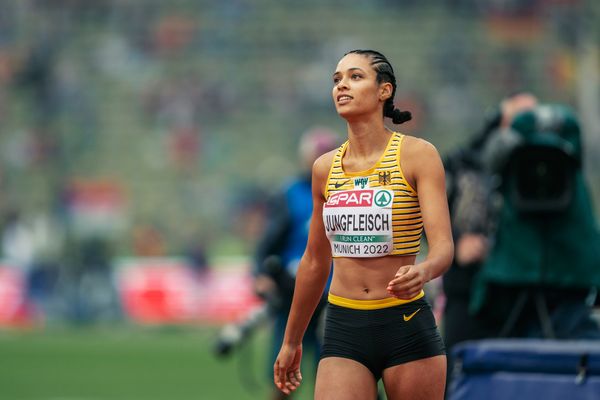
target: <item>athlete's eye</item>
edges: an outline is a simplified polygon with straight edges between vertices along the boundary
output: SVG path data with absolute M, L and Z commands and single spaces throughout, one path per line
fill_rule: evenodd
M 352 74 L 351 77 L 354 81 L 355 80 L 362 78 L 362 75 L 357 73 L 354 74 Z
M 339 83 L 341 79 L 338 77 L 334 77 L 333 79 L 333 83 L 335 84 Z

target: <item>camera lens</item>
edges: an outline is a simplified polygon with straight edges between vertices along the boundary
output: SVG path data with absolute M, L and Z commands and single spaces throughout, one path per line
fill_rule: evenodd
M 511 176 L 514 181 L 513 198 L 518 209 L 522 211 L 537 212 L 558 211 L 567 207 L 571 200 L 571 193 L 573 174 L 573 168 L 572 161 L 561 151 L 555 148 L 527 146 L 516 153 L 512 161 L 511 170 Z

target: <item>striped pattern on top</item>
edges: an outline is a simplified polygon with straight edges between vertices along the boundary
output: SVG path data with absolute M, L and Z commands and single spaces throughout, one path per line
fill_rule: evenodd
M 333 194 L 337 192 L 363 187 L 367 186 L 371 188 L 383 188 L 395 191 L 392 215 L 393 237 L 393 246 L 392 255 L 417 255 L 420 250 L 420 242 L 423 229 L 423 224 L 417 192 L 412 188 L 405 178 L 400 165 L 400 152 L 404 135 L 394 132 L 389 141 L 387 147 L 379 161 L 368 170 L 357 172 L 344 172 L 342 165 L 342 159 L 348 147 L 348 141 L 341 145 L 334 157 L 326 185 L 325 196 L 326 201 Z

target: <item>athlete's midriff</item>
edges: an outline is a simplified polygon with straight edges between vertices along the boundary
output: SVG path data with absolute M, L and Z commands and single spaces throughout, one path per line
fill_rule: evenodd
M 416 256 L 412 255 L 405 256 L 387 256 L 375 258 L 334 258 L 334 270 L 333 277 L 330 288 L 330 293 L 345 298 L 357 300 L 373 300 L 387 298 L 391 297 L 387 290 L 388 284 L 394 277 L 400 267 L 406 265 L 410 265 L 415 263 Z

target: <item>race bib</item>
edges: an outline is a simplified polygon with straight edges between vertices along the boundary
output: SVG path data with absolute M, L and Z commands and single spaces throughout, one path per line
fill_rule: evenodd
M 332 194 L 324 205 L 323 216 L 326 233 L 330 241 L 333 257 L 376 257 L 388 255 L 393 251 L 393 244 L 392 211 L 394 191 L 385 189 L 344 190 Z

